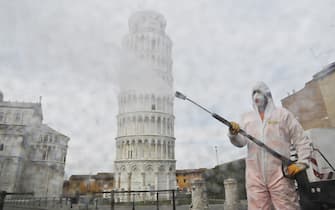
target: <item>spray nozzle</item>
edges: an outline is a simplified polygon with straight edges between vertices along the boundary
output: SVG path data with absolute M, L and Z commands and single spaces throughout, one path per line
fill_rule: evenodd
M 175 92 L 175 97 L 180 98 L 178 99 L 186 100 L 187 98 L 185 95 L 178 91 Z

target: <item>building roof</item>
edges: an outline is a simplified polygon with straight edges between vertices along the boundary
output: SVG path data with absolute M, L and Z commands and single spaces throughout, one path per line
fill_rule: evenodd
M 91 177 L 93 176 L 91 175 L 71 175 L 69 179 L 70 180 L 86 180 L 90 178 Z
M 95 179 L 114 179 L 114 173 L 99 173 L 95 175 L 92 177 Z
M 42 107 L 41 103 L 23 102 L 18 102 L 4 101 L 0 101 L 0 107 L 12 108 L 25 109 L 33 109 L 34 111 L 34 115 L 36 115 L 43 119 L 42 108 Z
M 313 78 L 314 80 L 321 79 L 334 72 L 335 72 L 335 62 L 333 62 L 323 68 L 321 71 L 313 75 Z
M 99 179 L 113 179 L 114 177 L 114 173 L 99 173 L 95 175 L 91 174 L 93 175 L 71 175 L 69 179 L 70 180 L 81 180 L 94 179 L 98 180 Z
M 313 75 L 313 79 L 305 83 L 305 87 L 297 91 L 295 91 L 291 94 L 290 92 L 288 96 L 287 96 L 282 99 L 281 98 L 282 103 L 289 98 L 294 97 L 301 94 L 305 89 L 307 85 L 312 83 L 316 81 L 315 80 L 323 79 L 324 78 L 335 72 L 335 62 L 333 62 L 323 68 L 322 70 L 318 72 Z
M 189 174 L 198 173 L 202 173 L 206 171 L 208 169 L 204 168 L 201 168 L 197 169 L 188 169 L 176 170 L 176 174 Z
M 61 133 L 55 130 L 46 124 L 41 124 L 39 127 L 39 129 L 43 130 L 43 132 L 48 133 L 52 133 L 54 134 L 63 136 L 68 138 L 70 138 Z
M 238 159 L 237 159 L 227 162 L 217 165 L 217 166 L 215 167 L 220 166 L 218 167 L 223 166 L 230 164 L 242 162 L 245 162 L 245 158 L 240 158 Z

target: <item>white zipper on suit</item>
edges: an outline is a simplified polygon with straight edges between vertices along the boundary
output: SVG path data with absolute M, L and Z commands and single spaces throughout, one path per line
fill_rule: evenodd
M 264 115 L 263 120 L 262 120 L 258 111 L 256 112 L 258 112 L 259 122 L 261 123 L 260 130 L 261 138 L 260 140 L 265 144 L 266 144 L 265 131 L 267 124 L 267 123 L 269 116 L 269 111 L 267 106 L 266 109 L 264 111 Z M 267 180 L 268 181 L 266 177 L 266 171 L 267 153 L 266 155 L 267 151 L 263 148 L 259 148 L 261 149 L 261 162 L 262 160 L 261 167 L 262 167 L 261 171 L 263 178 L 264 183 L 267 184 Z
M 261 148 L 262 154 L 263 164 L 262 171 L 265 185 L 266 183 L 267 185 L 267 179 L 265 173 L 267 159 L 266 158 L 266 152 L 264 148 Z M 267 122 L 265 118 L 265 113 L 264 116 L 262 123 L 262 140 L 265 145 L 266 143 L 265 135 L 264 133 L 266 125 L 266 121 Z
M 274 106 L 272 99 L 266 96 L 268 100 L 268 104 L 266 106 L 264 111 L 264 115 L 263 120 L 261 119 L 259 111 L 256 105 L 254 103 L 253 105 L 256 111 L 256 113 L 258 117 L 257 119 L 258 119 L 259 126 L 261 138 L 259 139 L 265 144 L 266 144 L 265 131 L 267 124 L 268 120 L 272 114 Z M 260 163 L 261 171 L 263 178 L 264 184 L 267 184 L 266 171 L 267 153 L 267 151 L 263 148 L 259 148 L 261 149 L 260 156 L 262 163 Z
M 261 149 L 261 159 L 262 163 L 261 164 L 262 167 L 261 171 L 263 178 L 264 183 L 266 183 L 267 179 L 266 181 L 265 170 L 266 163 L 265 152 L 266 152 L 263 148 L 259 148 Z M 265 118 L 265 113 L 264 111 L 264 116 L 263 121 L 259 115 L 259 119 L 261 123 L 260 129 L 261 139 L 262 142 L 265 143 L 265 136 L 264 134 L 266 121 Z

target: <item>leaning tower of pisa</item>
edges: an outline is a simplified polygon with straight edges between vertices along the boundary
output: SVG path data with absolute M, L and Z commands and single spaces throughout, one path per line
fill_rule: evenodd
M 125 36 L 122 44 L 124 49 L 145 64 L 143 71 L 155 72 L 150 74 L 142 73 L 151 77 L 144 81 L 137 83 L 132 81 L 127 84 L 122 86 L 118 98 L 119 111 L 117 117 L 116 157 L 115 162 L 115 186 L 116 190 L 124 191 L 135 190 L 150 190 L 175 189 L 176 185 L 175 164 L 176 164 L 174 151 L 175 145 L 174 128 L 172 76 L 172 61 L 171 54 L 172 42 L 165 32 L 166 22 L 165 18 L 161 14 L 151 11 L 141 11 L 133 14 L 129 19 L 129 33 Z M 146 88 L 141 87 L 144 83 L 153 84 L 160 84 L 160 88 L 150 85 Z M 124 67 L 121 72 L 126 72 L 128 67 Z

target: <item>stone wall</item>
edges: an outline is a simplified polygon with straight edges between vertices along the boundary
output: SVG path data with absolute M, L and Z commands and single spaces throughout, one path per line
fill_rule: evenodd
M 335 128 L 335 92 L 334 94 L 335 86 L 335 71 L 332 72 L 332 73 L 323 78 L 319 80 L 318 81 L 325 105 L 327 112 L 328 115 L 326 116 L 329 118 L 329 122 L 331 126 L 331 127 Z
M 326 67 L 326 68 L 314 75 L 312 80 L 306 83 L 304 88 L 288 96 L 281 101 L 283 106 L 293 113 L 301 124 L 304 129 L 306 130 L 314 128 L 328 128 L 335 127 L 335 96 L 334 92 L 335 86 L 335 64 L 332 66 Z
M 318 81 L 311 80 L 313 81 L 308 82 L 303 89 L 283 99 L 282 102 L 283 107 L 284 107 L 293 113 L 301 124 L 304 129 L 308 129 L 322 127 L 330 127 L 330 121 L 324 117 L 327 116 L 327 111 L 326 107 L 319 85 Z

